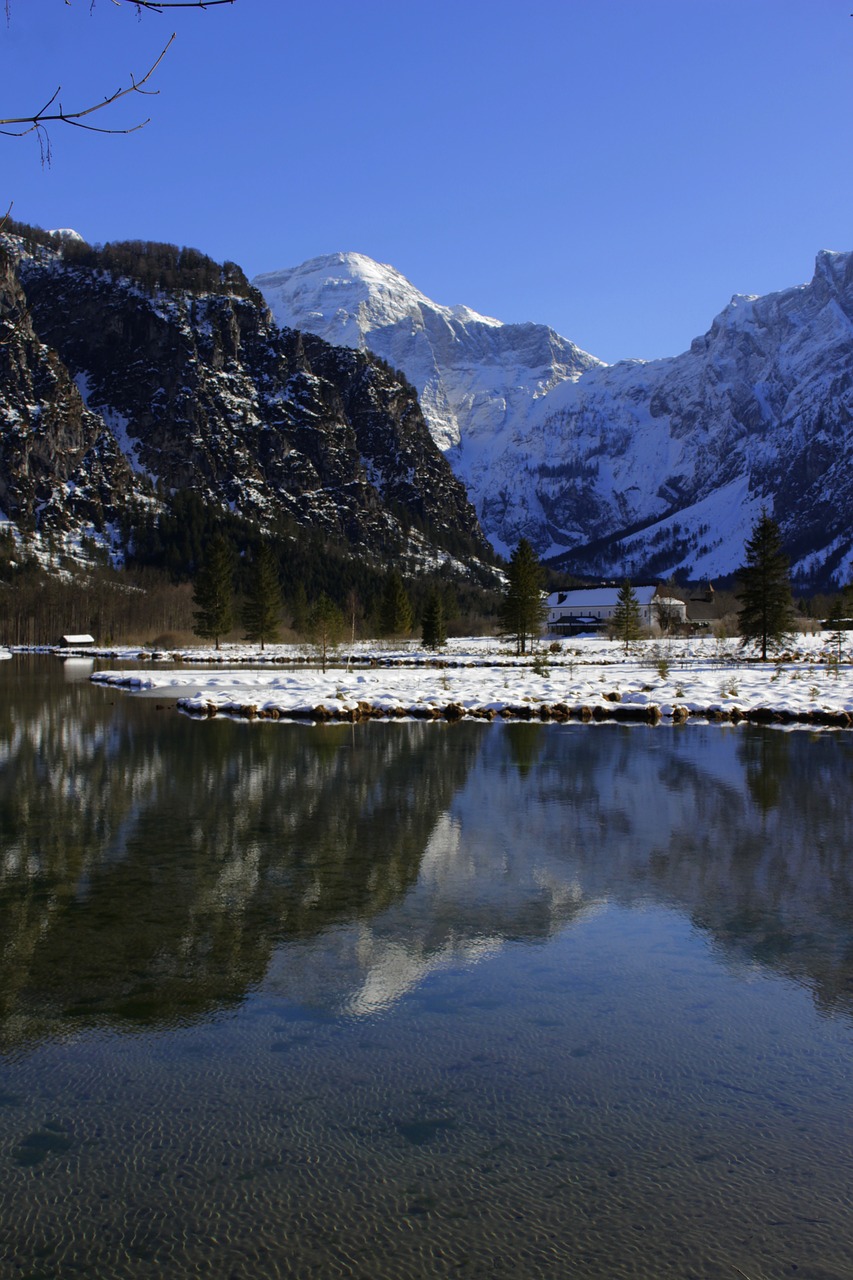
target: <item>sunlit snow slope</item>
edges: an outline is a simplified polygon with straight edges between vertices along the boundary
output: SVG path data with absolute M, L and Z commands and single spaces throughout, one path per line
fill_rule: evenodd
M 562 556 L 569 567 L 592 574 L 721 576 L 738 568 L 751 524 L 763 506 L 779 519 L 796 575 L 805 584 L 847 580 L 853 568 L 853 433 L 853 254 L 820 252 L 811 283 L 761 298 L 736 296 L 688 351 L 670 359 L 605 366 L 543 325 L 505 325 L 461 307 L 447 308 L 431 302 L 394 269 L 357 254 L 335 254 L 255 279 L 279 323 L 312 331 L 335 343 L 369 348 L 405 372 L 418 389 L 430 431 L 467 487 L 488 537 L 503 551 L 527 535 L 543 555 Z
M 336 344 L 369 349 L 403 371 L 416 388 L 433 437 L 443 450 L 465 451 L 482 439 L 491 450 L 494 440 L 526 417 L 534 400 L 556 385 L 573 379 L 601 363 L 542 324 L 504 324 L 463 306 L 447 307 L 432 302 L 391 266 L 380 264 L 361 254 L 341 253 L 314 259 L 296 267 L 259 276 L 252 282 L 260 289 L 279 324 L 315 333 Z

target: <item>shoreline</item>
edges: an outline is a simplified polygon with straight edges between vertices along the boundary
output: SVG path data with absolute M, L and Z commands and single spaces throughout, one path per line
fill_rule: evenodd
M 395 722 L 403 720 L 458 722 L 462 721 L 599 724 L 608 723 L 628 723 L 655 726 L 668 721 L 674 725 L 693 723 L 781 725 L 805 725 L 817 728 L 853 729 L 853 715 L 846 711 L 811 710 L 799 713 L 770 707 L 731 708 L 683 706 L 663 707 L 651 703 L 644 706 L 596 705 L 569 706 L 565 704 L 508 704 L 498 709 L 491 706 L 466 707 L 453 703 L 441 706 L 388 707 L 365 703 L 345 708 L 329 708 L 325 706 L 285 708 L 264 706 L 248 703 L 202 703 L 195 698 L 177 698 L 176 707 L 191 718 L 205 720 L 221 716 L 234 719 L 317 724 L 363 723 L 368 721 Z
M 325 673 L 298 647 L 282 645 L 268 651 L 262 664 L 246 645 L 220 651 L 213 665 L 204 651 L 183 651 L 178 661 L 129 662 L 127 668 L 93 671 L 93 682 L 175 701 L 182 712 L 202 720 L 224 715 L 239 719 L 325 723 L 355 723 L 368 720 L 499 721 L 503 722 L 681 724 L 697 721 L 737 725 L 743 723 L 847 730 L 853 728 L 853 653 L 846 643 L 840 653 L 820 635 L 799 636 L 779 659 L 764 664 L 740 649 L 736 642 L 697 638 L 668 642 L 641 641 L 626 652 L 620 644 L 591 637 L 521 656 L 512 655 L 491 637 L 463 638 L 449 642 L 446 652 L 431 654 L 407 645 L 358 644 L 348 666 L 329 665 Z

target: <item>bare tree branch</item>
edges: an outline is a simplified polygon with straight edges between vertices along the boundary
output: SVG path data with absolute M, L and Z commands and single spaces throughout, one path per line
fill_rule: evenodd
M 126 128 L 111 128 L 89 123 L 85 118 L 114 104 L 125 97 L 134 94 L 156 96 L 160 90 L 144 89 L 145 85 L 161 62 L 176 37 L 174 32 L 158 57 L 143 77 L 136 81 L 131 72 L 130 85 L 122 86 L 99 102 L 75 111 L 66 111 L 60 102 L 56 111 L 50 111 L 62 90 L 60 85 L 42 108 L 31 116 L 14 118 L 0 118 L 0 126 L 16 126 L 12 128 L 0 127 L 0 135 L 19 137 L 35 132 L 38 137 L 42 152 L 42 163 L 50 163 L 51 153 L 49 136 L 46 127 L 47 123 L 61 123 L 89 131 L 107 134 L 128 134 L 143 128 L 149 121 L 150 117 Z
M 164 10 L 182 8 L 194 8 L 205 9 L 224 4 L 233 4 L 236 0 L 163 0 L 159 3 L 155 0 L 128 0 L 139 10 L 145 9 L 156 12 L 160 12 Z M 120 4 L 122 0 L 111 0 L 115 4 Z
M 50 123 L 60 123 L 93 132 L 121 135 L 136 132 L 149 123 L 150 117 L 126 128 L 111 128 L 92 123 L 86 118 L 113 105 L 120 100 L 132 94 L 156 96 L 160 90 L 143 88 L 159 66 L 176 37 L 174 31 L 160 54 L 145 74 L 138 80 L 130 73 L 130 83 L 120 87 L 101 101 L 77 110 L 67 111 L 59 101 L 57 110 L 51 111 L 61 92 L 60 85 L 42 108 L 31 115 L 18 117 L 0 117 L 0 135 L 19 137 L 36 132 L 41 150 L 42 164 L 51 162 L 50 138 L 46 126 Z M 206 9 L 236 2 L 233 0 L 125 0 L 140 13 L 144 10 L 159 13 L 172 9 Z M 6 20 L 10 20 L 10 0 L 5 0 Z M 120 7 L 123 0 L 110 0 L 113 5 Z M 90 9 L 95 8 L 95 0 L 91 0 Z

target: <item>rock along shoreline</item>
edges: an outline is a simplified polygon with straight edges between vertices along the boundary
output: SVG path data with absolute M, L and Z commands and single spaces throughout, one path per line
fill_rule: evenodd
M 655 704 L 637 705 L 588 705 L 570 706 L 564 703 L 470 707 L 451 702 L 443 706 L 425 705 L 389 707 L 365 702 L 343 708 L 321 705 L 288 709 L 237 702 L 218 703 L 178 698 L 177 707 L 192 718 L 207 719 L 223 716 L 237 719 L 326 723 L 358 723 L 373 720 L 389 721 L 408 720 L 457 722 L 462 720 L 535 722 L 542 723 L 627 723 L 657 725 L 661 723 L 684 724 L 688 722 L 779 725 L 801 724 L 824 728 L 853 729 L 853 717 L 847 711 L 828 711 L 817 709 L 802 712 L 765 707 L 733 708 L 683 706 L 661 707 Z

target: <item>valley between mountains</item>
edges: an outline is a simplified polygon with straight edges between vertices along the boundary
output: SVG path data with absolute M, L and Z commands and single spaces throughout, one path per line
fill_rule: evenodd
M 853 254 L 820 252 L 811 282 L 763 297 L 735 296 L 687 351 L 668 359 L 604 364 L 541 324 L 503 324 L 463 307 L 438 307 L 395 271 L 356 254 L 336 254 L 254 279 L 279 322 L 320 333 L 326 340 L 376 352 L 403 370 L 417 388 L 429 429 L 467 489 L 488 539 L 504 554 L 525 536 L 543 557 L 586 576 L 716 578 L 737 570 L 751 525 L 765 506 L 780 524 L 796 582 L 822 584 L 846 582 L 851 568 L 853 357 Z

